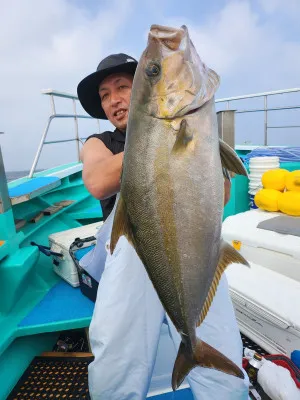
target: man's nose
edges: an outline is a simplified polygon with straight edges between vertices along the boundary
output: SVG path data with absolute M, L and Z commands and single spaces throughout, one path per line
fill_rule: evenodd
M 114 106 L 118 105 L 121 101 L 121 98 L 118 92 L 115 92 L 111 93 L 111 105 Z

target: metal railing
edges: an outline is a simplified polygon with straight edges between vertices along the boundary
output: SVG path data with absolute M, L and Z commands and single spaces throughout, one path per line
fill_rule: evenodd
M 287 94 L 298 92 L 300 92 L 300 88 L 293 88 L 291 89 L 279 90 L 275 91 L 265 92 L 252 94 L 233 97 L 218 99 L 216 99 L 216 103 L 226 103 L 228 111 L 230 108 L 230 102 L 240 100 L 255 98 L 264 98 L 264 105 L 262 108 L 252 109 L 238 109 L 234 111 L 237 113 L 264 112 L 264 145 L 267 146 L 268 144 L 268 129 L 287 128 L 300 128 L 300 125 L 271 126 L 268 125 L 268 111 L 278 111 L 296 109 L 300 109 L 300 105 L 292 106 L 272 107 L 268 108 L 268 96 Z
M 88 115 L 83 115 L 77 114 L 76 107 L 76 102 L 78 99 L 78 97 L 74 95 L 49 89 L 47 90 L 43 90 L 41 94 L 50 95 L 50 100 L 52 113 L 48 119 L 47 123 L 40 141 L 33 163 L 29 173 L 29 178 L 32 178 L 36 168 L 38 161 L 40 157 L 43 146 L 47 144 L 70 142 L 76 141 L 77 147 L 77 157 L 80 162 L 80 148 L 79 143 L 83 138 L 79 138 L 78 123 L 78 119 L 92 119 L 94 118 Z M 45 141 L 52 121 L 57 118 L 59 119 L 66 118 L 73 118 L 75 126 L 75 138 L 71 139 L 66 139 L 51 141 Z M 73 104 L 73 114 L 60 114 L 56 113 L 55 101 L 55 97 L 59 97 L 72 100 Z M 98 131 L 100 132 L 99 120 L 96 120 L 98 127 Z
M 78 100 L 77 96 L 49 89 L 42 91 L 42 93 L 50 96 L 50 98 L 52 113 L 49 118 L 39 144 L 29 175 L 31 179 L 36 168 L 43 146 L 47 144 L 59 143 L 77 141 L 77 146 L 78 162 L 80 159 L 80 153 L 79 142 L 84 138 L 79 138 L 78 125 L 78 118 L 89 119 L 94 119 L 88 115 L 78 115 L 76 109 L 76 100 Z M 268 146 L 268 129 L 285 128 L 300 128 L 300 125 L 270 126 L 268 124 L 268 112 L 273 111 L 278 111 L 296 109 L 300 109 L 300 105 L 291 106 L 273 107 L 268 108 L 268 97 L 270 96 L 300 92 L 300 88 L 291 88 L 293 89 L 288 89 L 238 96 L 226 98 L 216 99 L 216 103 L 225 103 L 228 111 L 230 108 L 230 103 L 234 101 L 244 100 L 254 98 L 264 98 L 264 107 L 254 109 L 236 109 L 234 113 L 241 113 L 264 112 L 264 145 Z M 71 139 L 66 139 L 51 141 L 45 141 L 51 123 L 54 118 L 74 118 L 75 128 L 75 138 Z M 57 114 L 56 111 L 54 97 L 60 97 L 73 100 L 73 114 Z M 100 132 L 99 120 L 95 119 L 98 125 L 98 131 Z

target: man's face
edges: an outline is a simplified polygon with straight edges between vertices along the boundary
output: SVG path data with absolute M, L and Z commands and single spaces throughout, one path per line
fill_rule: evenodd
M 109 121 L 117 128 L 125 132 L 127 125 L 130 101 L 131 90 L 132 88 L 133 76 L 127 73 L 119 73 L 110 75 L 102 81 L 99 87 L 99 94 L 101 101 L 102 106 L 105 113 Z

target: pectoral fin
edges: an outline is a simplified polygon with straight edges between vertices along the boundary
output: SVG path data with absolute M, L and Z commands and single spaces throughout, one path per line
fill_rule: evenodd
M 226 267 L 232 263 L 239 263 L 244 265 L 250 267 L 249 263 L 245 260 L 243 256 L 239 253 L 230 245 L 224 241 L 222 241 L 220 254 L 219 261 L 212 283 L 201 312 L 199 320 L 197 326 L 198 326 L 202 323 L 206 316 L 211 304 L 214 297 L 221 277 L 223 272 L 225 271 Z
M 110 250 L 111 254 L 112 254 L 120 237 L 124 235 L 131 244 L 133 244 L 133 237 L 131 227 L 128 216 L 125 203 L 121 194 L 117 205 L 113 223 L 110 245 Z
M 179 130 L 177 134 L 177 137 L 172 150 L 172 153 L 177 153 L 182 151 L 185 150 L 188 145 L 192 140 L 193 138 L 193 134 L 192 134 L 187 131 L 187 124 L 185 119 L 184 118 L 181 122 Z
M 247 171 L 242 162 L 237 155 L 233 149 L 226 143 L 221 139 L 219 139 L 220 152 L 221 162 L 222 162 L 222 166 L 229 171 L 237 174 L 240 175 L 248 176 Z

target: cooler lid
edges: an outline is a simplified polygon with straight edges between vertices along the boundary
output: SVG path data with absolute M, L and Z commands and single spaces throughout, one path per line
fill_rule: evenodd
M 95 223 L 63 231 L 58 232 L 51 234 L 48 238 L 50 243 L 54 243 L 67 250 L 68 250 L 71 244 L 77 238 L 85 238 L 91 236 L 95 236 L 95 235 L 104 223 L 101 221 L 99 222 Z
M 222 237 L 231 244 L 236 241 L 238 247 L 239 242 L 248 246 L 257 248 L 257 247 L 282 253 L 300 260 L 300 236 L 285 234 L 258 228 L 258 224 L 269 219 L 271 219 L 277 216 L 282 216 L 282 213 L 268 212 L 256 209 L 234 215 L 226 218 L 222 226 Z M 299 219 L 299 225 L 300 223 L 300 217 Z

